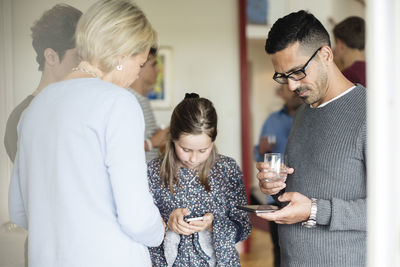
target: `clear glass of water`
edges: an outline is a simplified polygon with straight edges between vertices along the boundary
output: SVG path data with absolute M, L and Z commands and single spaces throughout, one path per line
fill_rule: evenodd
M 264 162 L 269 164 L 268 165 L 268 169 L 264 169 L 264 172 L 272 173 L 271 177 L 268 178 L 263 181 L 268 182 L 279 182 L 277 181 L 285 182 L 287 177 L 287 173 L 285 156 L 281 153 L 265 153 L 264 156 Z

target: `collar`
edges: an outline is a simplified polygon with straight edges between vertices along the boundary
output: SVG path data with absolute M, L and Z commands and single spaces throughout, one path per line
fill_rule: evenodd
M 355 86 L 353 86 L 351 87 L 339 95 L 328 101 L 316 107 L 317 108 L 321 108 L 338 99 L 350 92 L 357 87 Z M 310 106 L 313 110 L 314 108 L 314 106 L 313 108 L 311 104 Z

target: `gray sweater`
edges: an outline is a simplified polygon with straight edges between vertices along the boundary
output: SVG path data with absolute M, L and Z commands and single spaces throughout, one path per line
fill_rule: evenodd
M 149 139 L 155 134 L 158 129 L 158 128 L 154 114 L 154 113 L 151 107 L 150 100 L 146 97 L 142 96 L 141 94 L 137 92 L 133 89 L 129 89 L 129 91 L 133 93 L 137 99 L 142 109 L 143 114 L 145 122 L 145 139 L 147 138 Z M 146 162 L 148 162 L 155 158 L 159 157 L 159 149 L 157 148 L 153 148 L 149 151 L 145 151 L 146 157 Z
M 358 85 L 352 91 L 321 108 L 312 109 L 307 105 L 302 105 L 296 113 L 287 145 L 288 165 L 294 168 L 294 173 L 288 177 L 287 182 L 286 192 L 299 192 L 309 197 L 318 199 L 317 227 L 312 229 L 302 227 L 300 223 L 292 225 L 279 225 L 279 234 L 281 249 L 282 266 L 330 266 L 334 267 L 347 266 L 365 266 L 366 262 L 366 99 L 366 92 L 364 87 Z

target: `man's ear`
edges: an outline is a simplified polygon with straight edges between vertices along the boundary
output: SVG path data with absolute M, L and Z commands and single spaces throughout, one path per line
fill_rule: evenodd
M 50 66 L 55 66 L 56 64 L 60 64 L 60 62 L 58 54 L 51 48 L 46 48 L 44 51 L 44 56 L 46 64 Z
M 334 57 L 332 49 L 328 46 L 323 46 L 320 51 L 322 59 L 323 59 L 323 62 L 327 62 L 325 63 L 332 62 L 334 58 Z

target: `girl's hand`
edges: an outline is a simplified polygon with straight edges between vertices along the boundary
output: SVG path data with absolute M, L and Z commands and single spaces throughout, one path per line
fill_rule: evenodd
M 214 218 L 212 213 L 206 213 L 203 220 L 197 221 L 187 222 L 184 220 L 184 216 L 190 215 L 190 211 L 185 208 L 176 209 L 170 214 L 168 222 L 168 228 L 177 233 L 185 235 L 190 235 L 196 232 L 200 232 L 206 230 L 212 232 L 213 230 L 212 224 Z
M 210 231 L 211 233 L 213 230 L 213 220 L 214 218 L 212 213 L 206 213 L 203 217 L 204 219 L 202 220 L 189 222 L 189 224 L 193 227 L 190 229 L 194 229 L 196 233 L 197 232 L 200 232 L 206 230 Z
M 177 233 L 177 234 L 190 235 L 194 233 L 195 231 L 192 226 L 188 223 L 184 221 L 184 216 L 186 216 L 190 214 L 189 210 L 185 208 L 180 208 L 176 209 L 170 214 L 168 222 L 168 228 Z

